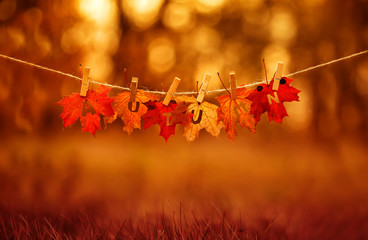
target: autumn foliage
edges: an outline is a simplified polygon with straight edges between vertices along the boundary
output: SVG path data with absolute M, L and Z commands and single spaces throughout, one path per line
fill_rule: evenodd
M 193 142 L 199 135 L 199 133 L 203 128 L 213 136 L 218 136 L 223 125 L 222 121 L 218 121 L 218 117 L 217 112 L 218 106 L 205 101 L 203 102 L 197 102 L 194 97 L 187 97 L 185 101 L 190 103 L 187 110 L 188 113 L 193 115 L 191 121 L 187 121 L 184 126 L 184 136 L 188 142 Z
M 109 116 L 114 115 L 114 111 L 111 104 L 114 100 L 106 95 L 111 89 L 102 85 L 96 90 L 96 91 L 92 89 L 88 91 L 86 97 L 83 97 L 75 93 L 70 96 L 66 96 L 61 100 L 57 104 L 64 107 L 64 112 L 59 116 L 63 119 L 64 127 L 66 128 L 72 126 L 79 117 L 82 126 L 82 130 L 89 132 L 95 136 L 96 131 L 100 129 L 100 115 Z M 84 116 L 83 111 L 87 112 Z M 94 111 L 94 113 L 89 112 L 86 111 Z
M 197 102 L 193 96 L 189 97 L 183 96 L 176 97 L 176 101 L 172 100 L 167 106 L 162 103 L 159 96 L 146 91 L 139 90 L 136 94 L 136 98 L 135 102 L 130 102 L 130 91 L 123 92 L 112 98 L 106 96 L 110 89 L 102 85 L 96 90 L 90 89 L 86 97 L 82 97 L 78 94 L 73 94 L 65 97 L 57 103 L 65 109 L 60 116 L 63 120 L 65 128 L 70 127 L 79 117 L 83 131 L 87 131 L 95 135 L 96 131 L 100 129 L 100 115 L 104 116 L 105 127 L 113 122 L 120 117 L 124 124 L 123 130 L 130 135 L 134 129 L 146 129 L 156 124 L 160 126 L 160 135 L 167 141 L 171 135 L 175 135 L 176 124 L 184 125 L 184 136 L 187 141 L 191 142 L 198 138 L 200 130 L 204 129 L 213 136 L 218 136 L 223 127 L 227 135 L 230 140 L 234 141 L 237 134 L 237 124 L 242 128 L 247 128 L 250 132 L 255 133 L 255 126 L 260 120 L 262 114 L 267 112 L 269 120 L 281 123 L 283 118 L 288 115 L 283 104 L 284 102 L 299 101 L 298 93 L 301 91 L 289 85 L 294 81 L 285 77 L 280 80 L 280 84 L 278 90 L 272 90 L 273 78 L 270 84 L 260 84 L 256 88 L 251 90 L 243 86 L 239 87 L 236 91 L 236 98 L 233 99 L 229 93 L 218 97 L 216 97 L 220 106 L 207 102 Z
M 247 97 L 248 100 L 252 101 L 250 112 L 254 116 L 256 123 L 260 121 L 260 117 L 262 113 L 268 112 L 268 117 L 270 121 L 274 121 L 281 124 L 283 118 L 288 115 L 286 110 L 283 104 L 284 102 L 299 101 L 298 93 L 301 91 L 289 85 L 293 82 L 293 80 L 285 77 L 280 80 L 278 91 L 272 90 L 274 79 L 268 84 L 260 84 L 256 89 L 252 90 L 250 94 Z
M 148 108 L 147 113 L 143 116 L 144 124 L 144 129 L 148 128 L 157 123 L 160 127 L 160 136 L 164 137 L 166 142 L 170 136 L 175 134 L 175 130 L 176 124 L 182 124 L 182 125 L 186 122 L 191 118 L 190 114 L 186 113 L 187 106 L 184 102 L 176 103 L 175 101 L 171 101 L 166 107 L 162 102 L 151 101 L 146 104 Z
M 251 132 L 255 133 L 255 122 L 253 116 L 250 115 L 250 110 L 251 102 L 246 98 L 250 92 L 250 91 L 245 88 L 237 89 L 237 95 L 236 99 L 232 99 L 230 94 L 221 96 L 216 98 L 220 104 L 220 108 L 217 110 L 219 118 L 219 121 L 223 121 L 227 135 L 230 140 L 234 141 L 237 134 L 236 129 L 237 122 L 242 128 L 247 127 Z
M 113 122 L 120 117 L 124 124 L 123 130 L 127 132 L 129 136 L 135 128 L 141 130 L 141 120 L 143 115 L 147 112 L 148 108 L 144 103 L 154 99 L 158 99 L 157 95 L 149 94 L 143 91 L 138 91 L 136 94 L 136 103 L 129 103 L 130 97 L 130 92 L 123 92 L 117 95 L 114 99 L 113 108 L 115 113 L 113 116 L 109 116 L 104 118 L 106 124 L 109 124 Z

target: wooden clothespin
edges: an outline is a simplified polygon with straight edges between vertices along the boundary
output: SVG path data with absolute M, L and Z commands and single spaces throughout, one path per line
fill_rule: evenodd
M 237 86 L 236 82 L 236 78 L 235 71 L 234 73 L 233 71 L 229 73 L 230 83 L 230 89 L 231 95 L 231 99 L 234 100 L 237 98 L 237 89 L 236 91 Z
M 136 102 L 136 93 L 137 89 L 138 79 L 137 77 L 133 77 L 130 86 L 130 101 L 128 103 L 128 109 L 132 112 L 137 112 L 139 108 L 140 104 L 140 102 Z M 133 110 L 133 104 L 136 103 L 135 106 L 135 110 Z
M 84 67 L 83 72 L 83 78 L 81 86 L 80 95 L 81 96 L 86 97 L 87 92 L 89 87 L 90 73 L 90 67 Z
M 138 82 L 138 78 L 137 77 L 133 77 L 130 84 L 130 102 L 133 103 L 135 102 L 136 94 L 137 86 Z
M 172 83 L 164 99 L 163 104 L 163 105 L 168 106 L 172 97 L 174 96 L 176 89 L 178 86 L 181 80 L 180 78 L 176 77 L 175 78 Z
M 208 85 L 209 87 L 209 82 L 211 78 L 211 75 L 209 74 L 205 74 L 205 75 L 200 88 L 199 93 L 196 100 L 197 100 L 197 102 L 201 103 L 203 100 L 207 91 Z
M 272 90 L 277 91 L 279 87 L 280 81 L 282 76 L 283 66 L 284 66 L 283 62 L 279 62 L 277 63 L 276 72 L 274 78 L 273 87 L 272 85 Z

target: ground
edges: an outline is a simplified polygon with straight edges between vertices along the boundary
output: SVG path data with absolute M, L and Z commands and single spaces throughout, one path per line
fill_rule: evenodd
M 364 239 L 368 237 L 368 211 L 367 150 L 362 141 L 347 137 L 328 141 L 317 140 L 283 130 L 281 126 L 274 124 L 254 135 L 242 130 L 234 144 L 223 133 L 218 139 L 201 132 L 199 140 L 190 144 L 186 143 L 180 131 L 166 143 L 158 134 L 157 128 L 135 133 L 131 137 L 126 136 L 116 124 L 105 132 L 100 132 L 94 137 L 75 128 L 57 131 L 51 135 L 37 136 L 18 134 L 3 140 L 1 144 L 0 186 L 1 202 L 0 239 L 127 239 L 235 239 Z M 273 135 L 268 132 L 268 128 L 274 128 Z

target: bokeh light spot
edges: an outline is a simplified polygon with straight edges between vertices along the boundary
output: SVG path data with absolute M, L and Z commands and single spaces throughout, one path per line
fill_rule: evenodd
M 198 12 L 203 13 L 210 13 L 218 10 L 224 5 L 225 1 L 226 0 L 200 0 L 196 1 L 197 5 L 196 6 Z
M 11 40 L 11 45 L 13 45 L 14 49 L 17 49 L 22 47 L 25 46 L 26 42 L 25 36 L 23 32 L 20 28 L 12 27 L 10 27 L 6 29 Z
M 88 66 L 91 67 L 91 78 L 100 82 L 107 82 L 109 79 L 110 74 L 112 73 L 114 64 L 110 56 L 102 53 L 89 53 L 91 54 L 86 54 L 83 60 L 84 66 Z
M 207 54 L 217 50 L 221 43 L 221 39 L 218 33 L 215 29 L 209 27 L 203 26 L 199 27 L 197 27 L 193 33 L 192 40 L 193 38 L 193 44 L 197 51 L 201 53 Z
M 221 72 L 222 67 L 223 68 L 225 60 L 224 59 L 222 55 L 218 52 L 214 52 L 211 56 L 202 56 L 198 58 L 198 60 L 194 74 L 193 83 L 195 87 L 196 81 L 197 81 L 201 82 L 205 74 L 208 73 L 212 75 L 211 81 L 210 81 L 208 89 L 216 89 L 221 87 L 222 86 L 220 81 L 218 81 L 217 72 Z M 224 82 L 227 83 L 227 76 L 222 76 Z
M 166 8 L 163 17 L 163 22 L 165 26 L 171 29 L 179 31 L 185 31 L 190 29 L 194 24 L 194 15 L 191 10 L 189 6 L 187 5 L 175 3 L 170 3 Z
M 114 17 L 114 12 L 116 15 L 116 4 L 115 4 L 110 0 L 92 0 L 94 1 L 86 0 L 79 0 L 78 5 L 78 9 L 81 14 L 86 18 L 93 21 L 97 24 L 104 25 L 111 22 L 111 21 Z
M 97 31 L 94 33 L 93 44 L 94 49 L 98 50 L 101 52 L 111 53 L 112 54 L 116 52 L 119 46 L 119 41 L 120 39 L 118 33 L 115 29 L 108 29 L 104 30 L 100 29 L 102 30 Z
M 86 43 L 88 34 L 87 29 L 88 31 L 86 24 L 80 23 L 76 24 L 72 27 L 63 33 L 61 40 L 61 46 L 64 52 L 71 54 L 75 53 L 80 50 L 81 50 L 83 43 Z
M 162 0 L 125 0 L 123 1 L 122 2 L 122 9 L 123 13 L 127 16 L 134 26 L 141 30 L 145 29 L 153 24 L 158 18 L 159 11 L 164 1 Z
M 148 64 L 150 68 L 153 72 L 159 73 L 163 73 L 168 71 L 169 70 L 174 66 L 176 58 L 175 52 L 175 48 L 172 42 L 167 38 L 163 37 L 159 37 L 151 42 L 149 45 L 148 50 Z
M 280 42 L 287 43 L 294 39 L 296 35 L 297 29 L 296 23 L 293 17 L 289 12 L 283 11 L 278 11 L 272 16 L 271 20 L 270 25 L 271 36 L 274 41 Z

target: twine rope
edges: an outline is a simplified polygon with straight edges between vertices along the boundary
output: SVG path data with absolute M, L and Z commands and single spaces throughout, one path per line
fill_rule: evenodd
M 60 71 L 39 65 L 12 57 L 6 55 L 0 54 L 0 57 L 11 61 L 26 65 L 42 70 L 51 72 L 81 81 L 83 80 L 82 78 Z M 349 59 L 368 53 L 368 49 L 363 51 L 359 52 L 340 58 L 332 60 L 328 62 L 317 65 L 301 70 L 286 75 L 286 77 L 290 77 L 299 74 L 307 72 L 329 65 Z M 103 85 L 112 88 L 128 91 L 130 91 L 130 88 L 123 87 L 116 85 L 105 83 L 94 81 L 88 81 L 91 83 Z M 252 83 L 248 84 L 237 87 L 237 89 L 250 87 L 264 83 L 266 81 L 259 81 Z M 213 90 L 207 90 L 207 94 L 215 93 L 219 93 L 227 91 L 226 89 L 215 89 Z M 198 93 L 193 91 L 189 91 L 187 92 L 177 92 L 174 94 L 181 95 L 194 95 Z M 161 91 L 143 90 L 150 93 L 157 94 L 166 95 L 168 92 Z

